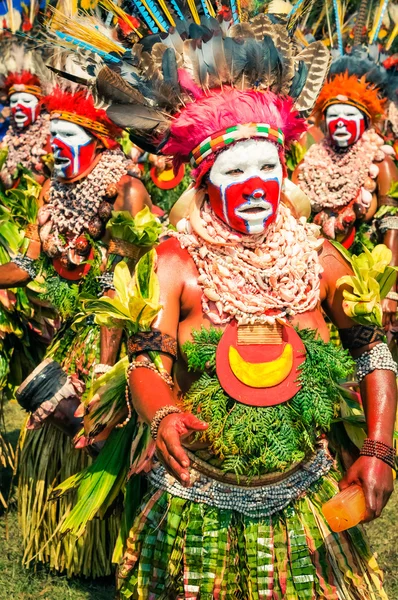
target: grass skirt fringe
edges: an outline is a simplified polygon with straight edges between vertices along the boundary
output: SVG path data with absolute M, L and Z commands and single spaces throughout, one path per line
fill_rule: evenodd
M 74 449 L 70 438 L 51 425 L 44 425 L 40 430 L 24 430 L 20 439 L 21 452 L 19 472 L 18 495 L 19 517 L 23 539 L 24 552 L 23 563 L 27 567 L 39 562 L 47 564 L 50 568 L 60 572 L 65 572 L 68 577 L 79 576 L 94 578 L 108 575 L 114 570 L 112 564 L 112 553 L 117 540 L 120 523 L 120 513 L 107 514 L 103 519 L 97 518 L 87 524 L 86 532 L 79 538 L 70 534 L 62 535 L 58 533 L 63 518 L 69 513 L 75 502 L 75 494 L 71 493 L 53 500 L 48 500 L 55 487 L 68 478 L 91 464 L 91 458 L 83 451 Z M 99 328 L 90 324 L 80 328 L 77 332 L 70 328 L 65 328 L 53 343 L 46 356 L 50 356 L 61 363 L 65 371 L 70 374 L 74 373 L 89 386 L 91 380 L 90 375 L 93 365 L 99 361 Z
M 42 429 L 35 431 L 26 430 L 20 462 L 18 496 L 19 519 L 23 538 L 24 553 L 23 564 L 28 567 L 40 562 L 59 572 L 65 572 L 68 577 L 79 576 L 94 578 L 109 575 L 112 571 L 112 552 L 117 539 L 120 519 L 119 514 L 113 514 L 104 519 L 96 519 L 88 523 L 86 531 L 80 538 L 67 534 L 62 536 L 57 532 L 62 521 L 62 516 L 68 514 L 74 503 L 75 498 L 73 493 L 50 501 L 49 496 L 56 486 L 70 476 L 88 466 L 91 461 L 87 454 L 73 448 L 70 438 L 50 425 L 45 425 Z
M 321 512 L 321 506 L 338 491 L 337 481 L 329 474 L 310 492 L 294 504 L 270 517 L 261 519 L 250 518 L 231 510 L 220 509 L 172 496 L 166 492 L 152 489 L 133 525 L 119 573 L 120 597 L 141 600 L 237 600 L 313 600 L 388 600 L 382 586 L 382 576 L 360 526 L 339 534 L 331 532 Z

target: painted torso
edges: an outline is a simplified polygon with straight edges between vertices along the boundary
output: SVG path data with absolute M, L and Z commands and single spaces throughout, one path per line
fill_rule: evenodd
M 165 332 L 168 326 L 170 317 L 179 315 L 178 336 L 179 355 L 174 368 L 175 396 L 177 402 L 182 402 L 186 410 L 199 414 L 201 399 L 192 390 L 204 380 L 201 372 L 188 371 L 189 356 L 182 350 L 185 344 L 192 341 L 192 333 L 200 331 L 203 326 L 207 330 L 214 328 L 226 335 L 230 323 L 225 326 L 215 326 L 203 312 L 202 303 L 203 288 L 198 281 L 199 272 L 187 251 L 181 248 L 177 240 L 171 238 L 159 246 L 158 251 L 159 260 L 158 265 L 163 312 L 155 325 Z M 273 405 L 255 405 L 244 402 L 236 402 L 230 393 L 226 394 L 229 398 L 225 417 L 229 428 L 229 415 L 236 415 L 234 407 L 242 416 L 242 428 L 250 427 L 250 419 L 257 415 L 263 425 L 267 419 L 290 423 L 289 427 L 299 419 L 300 423 L 299 430 L 303 425 L 313 443 L 317 441 L 321 428 L 312 415 L 312 403 L 310 403 L 308 416 L 302 419 L 295 403 L 301 404 L 297 392 L 298 387 L 296 381 L 300 371 L 295 371 L 291 384 L 294 391 L 287 401 L 280 402 L 278 398 Z M 259 450 L 247 451 L 243 454 L 251 474 L 265 472 L 274 472 L 285 468 L 296 460 L 301 460 L 310 451 L 303 439 L 299 437 L 289 439 L 291 453 L 285 463 L 278 453 L 257 471 L 256 462 Z M 323 342 L 328 342 L 328 330 L 321 309 L 321 303 L 327 292 L 322 276 L 317 305 L 312 310 L 306 311 L 286 321 L 287 325 L 313 331 Z M 213 464 L 221 466 L 224 460 L 210 442 L 204 440 L 193 443 L 183 442 L 193 451 L 205 461 L 214 454 Z M 269 346 L 259 344 L 253 362 L 267 362 L 271 359 L 269 353 Z M 216 387 L 220 385 L 225 390 L 217 357 L 217 371 L 210 369 L 209 376 Z M 336 398 L 325 399 L 326 422 L 335 413 Z M 273 429 L 273 440 L 280 440 L 280 448 L 284 447 L 286 435 L 279 431 Z M 266 441 L 267 436 L 266 428 L 258 431 L 258 435 Z M 314 407 L 319 401 L 321 393 L 314 391 Z M 321 367 L 329 380 L 337 377 Z M 217 424 L 213 417 L 211 424 L 212 430 L 217 430 Z M 175 274 L 172 279 L 163 274 L 171 272 Z M 217 354 L 223 342 L 222 336 L 217 348 Z M 226 449 L 225 459 L 229 459 L 229 450 Z M 211 401 L 217 403 L 220 399 L 216 396 Z M 282 381 L 279 389 L 283 389 L 286 381 Z M 219 433 L 224 438 L 225 430 Z M 322 360 L 318 360 L 318 371 Z M 249 388 L 249 402 L 251 392 Z M 190 404 L 192 397 L 194 404 Z

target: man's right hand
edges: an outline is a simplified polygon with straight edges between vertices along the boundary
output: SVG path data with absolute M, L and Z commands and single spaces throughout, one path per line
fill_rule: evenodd
M 181 443 L 182 440 L 197 431 L 204 431 L 209 426 L 190 413 L 173 413 L 163 418 L 159 426 L 156 442 L 156 454 L 167 469 L 184 487 L 190 487 L 189 459 Z

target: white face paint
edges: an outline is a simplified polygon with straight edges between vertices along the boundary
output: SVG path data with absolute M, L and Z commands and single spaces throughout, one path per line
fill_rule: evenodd
M 326 111 L 326 123 L 330 137 L 337 146 L 343 148 L 347 147 L 355 143 L 361 137 L 365 130 L 365 121 L 364 114 L 356 107 L 342 103 L 329 106 Z
M 51 144 L 54 157 L 54 173 L 55 177 L 64 178 L 70 178 L 79 174 L 83 171 L 88 168 L 94 157 L 95 153 L 96 142 L 95 137 L 89 134 L 83 127 L 71 122 L 59 119 L 53 119 L 50 123 Z
M 15 92 L 10 97 L 10 107 L 15 124 L 18 128 L 22 128 L 26 127 L 34 122 L 38 115 L 38 109 L 39 100 L 35 95 L 25 92 Z
M 210 171 L 209 178 L 209 198 L 214 211 L 222 220 L 234 229 L 241 232 L 254 234 L 263 232 L 269 223 L 275 219 L 279 201 L 283 175 L 282 167 L 276 145 L 266 140 L 259 140 L 249 139 L 239 142 L 220 153 Z

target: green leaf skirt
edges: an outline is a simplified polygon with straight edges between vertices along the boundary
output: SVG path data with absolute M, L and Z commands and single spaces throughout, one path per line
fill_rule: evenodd
M 236 600 L 261 600 L 269 598 L 273 600 L 378 600 L 387 598 L 382 586 L 382 576 L 360 526 L 339 534 L 330 531 L 320 507 L 338 491 L 337 472 L 322 478 L 310 492 L 293 504 L 270 517 L 259 519 L 247 517 L 233 510 L 220 509 L 175 497 L 166 492 L 152 488 L 146 498 L 130 532 L 123 559 L 119 567 L 119 597 L 145 600 Z

